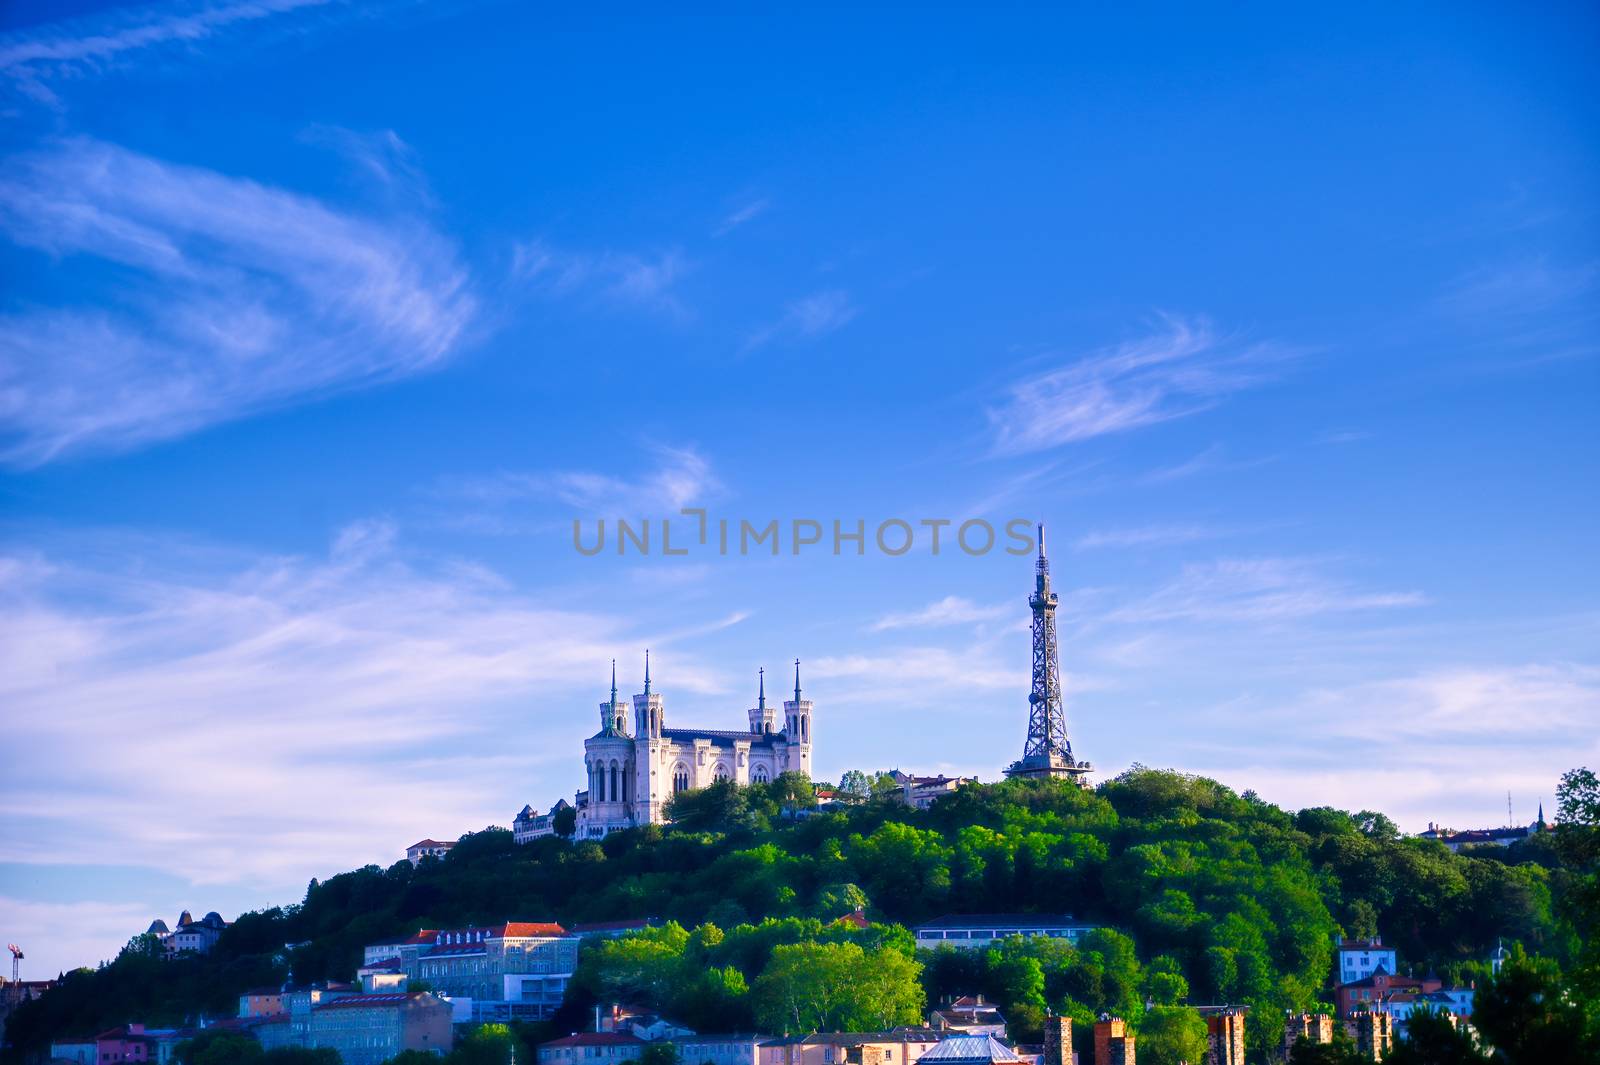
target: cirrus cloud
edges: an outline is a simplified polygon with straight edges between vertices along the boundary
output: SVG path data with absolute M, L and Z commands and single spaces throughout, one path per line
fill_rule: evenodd
M 295 400 L 424 372 L 459 351 L 477 310 L 468 275 L 449 241 L 415 218 L 370 218 L 337 209 L 314 198 L 198 167 L 170 163 L 99 141 L 77 138 L 52 143 L 14 159 L 0 187 L 0 229 L 14 244 L 43 254 L 85 294 L 84 302 L 26 307 L 0 316 L 0 461 L 27 467 L 83 450 L 120 450 L 171 437 Z

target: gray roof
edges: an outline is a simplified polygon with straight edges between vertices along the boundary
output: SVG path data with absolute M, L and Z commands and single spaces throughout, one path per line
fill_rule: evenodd
M 924 1054 L 919 1060 L 952 1063 L 1019 1062 L 1018 1056 L 991 1035 L 961 1035 L 947 1038 Z
M 689 744 L 700 739 L 709 740 L 715 746 L 732 746 L 735 741 L 747 742 L 754 746 L 768 745 L 787 741 L 785 733 L 757 733 L 746 730 L 667 729 L 666 729 L 662 729 L 663 739 L 675 742 Z

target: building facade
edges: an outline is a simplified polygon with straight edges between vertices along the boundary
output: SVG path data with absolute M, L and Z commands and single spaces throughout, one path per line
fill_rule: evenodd
M 175 927 L 169 929 L 165 922 L 158 918 L 151 923 L 146 934 L 154 935 L 162 945 L 168 958 L 186 953 L 203 954 L 209 952 L 229 924 L 215 911 L 209 912 L 197 922 L 189 911 L 185 910 L 180 915 Z
M 556 834 L 555 824 L 556 816 L 563 811 L 572 809 L 572 805 L 564 799 L 560 799 L 545 813 L 541 814 L 529 805 L 525 805 L 514 820 L 512 826 L 515 843 L 521 844 Z
M 287 1008 L 284 1001 L 284 994 L 280 988 L 267 987 L 249 990 L 240 995 L 238 1018 L 262 1017 L 285 1013 Z
M 539 1045 L 537 1055 L 540 1065 L 609 1065 L 620 1062 L 637 1061 L 648 1043 L 629 1032 L 582 1032 Z
M 450 1006 L 430 993 L 409 993 L 343 996 L 319 1004 L 312 1011 L 310 1047 L 336 1049 L 344 1065 L 378 1065 L 406 1050 L 444 1054 L 450 1051 L 453 1039 Z
M 1348 1033 L 1355 1042 L 1357 1055 L 1364 1060 L 1381 1061 L 1393 1046 L 1393 1033 L 1391 1017 L 1383 1013 L 1360 1011 L 1353 1014 L 1346 1023 Z
M 455 845 L 453 841 L 438 841 L 430 839 L 424 839 L 408 847 L 406 851 L 407 860 L 414 866 L 418 865 L 424 857 L 444 858 Z
M 775 707 L 769 705 L 764 694 L 764 674 L 759 677 L 757 705 L 748 711 L 748 729 L 733 731 L 668 728 L 662 694 L 652 690 L 647 652 L 643 692 L 632 697 L 631 706 L 618 697 L 614 665 L 610 700 L 600 703 L 600 731 L 585 741 L 584 764 L 587 787 L 577 795 L 576 836 L 583 839 L 599 839 L 611 832 L 652 823 L 665 823 L 665 804 L 676 793 L 728 779 L 740 784 L 765 783 L 788 771 L 811 776 L 813 702 L 802 698 L 798 660 L 796 664 L 794 698 L 784 702 L 781 730 Z
M 1206 1065 L 1245 1065 L 1245 1028 L 1246 1010 L 1242 1007 L 1225 1007 L 1202 1011 L 1207 1029 L 1207 1050 Z
M 1136 1037 L 1127 1031 L 1126 1022 L 1121 1018 L 1103 1016 L 1094 1025 L 1095 1065 L 1136 1065 Z
M 940 1042 L 944 1034 L 931 1029 L 906 1027 L 876 1032 L 841 1033 L 821 1033 L 783 1037 L 765 1041 L 758 1047 L 758 1065 L 892 1065 L 912 1065 Z
M 563 1000 L 567 984 L 576 967 L 579 939 L 555 923 L 507 922 L 500 925 L 431 931 L 401 940 L 367 947 L 365 971 L 383 969 L 402 971 L 408 980 L 420 980 L 455 1006 L 459 1021 L 485 1022 L 543 1019 L 551 1015 Z M 373 957 L 376 953 L 391 949 L 396 952 L 388 958 Z
M 907 805 L 920 810 L 927 810 L 940 798 L 953 793 L 962 785 L 968 783 L 977 783 L 977 777 L 921 776 L 905 773 L 895 768 L 888 775 L 900 788 L 899 798 Z
M 1302 1038 L 1312 1044 L 1330 1044 L 1333 1040 L 1333 1019 L 1329 1014 L 1303 1014 L 1286 1016 L 1282 1048 L 1283 1060 L 1288 1061 L 1296 1043 Z
M 758 1065 L 758 1051 L 760 1044 L 772 1037 L 766 1035 L 748 1034 L 693 1034 L 674 1040 L 681 1062 L 699 1065 Z
M 1340 940 L 1336 950 L 1337 984 L 1347 984 L 1367 978 L 1380 968 L 1391 974 L 1398 972 L 1396 949 L 1383 946 L 1381 937 L 1375 937 L 1369 940 Z
M 971 915 L 948 915 L 917 926 L 914 931 L 917 948 L 932 949 L 947 946 L 957 949 L 985 950 L 1005 939 L 1015 936 L 1031 937 L 1036 936 L 1065 939 L 1076 945 L 1082 936 L 1096 927 L 1075 921 L 1070 915 L 1012 914 L 975 914 Z

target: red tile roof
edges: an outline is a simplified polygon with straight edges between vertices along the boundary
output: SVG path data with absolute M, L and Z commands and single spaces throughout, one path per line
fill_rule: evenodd
M 502 937 L 560 937 L 566 935 L 566 930 L 559 924 L 551 922 L 507 922 L 493 933 Z

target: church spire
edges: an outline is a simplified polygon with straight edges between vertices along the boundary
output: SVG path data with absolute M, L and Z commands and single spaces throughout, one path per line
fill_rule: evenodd
M 764 680 L 764 667 L 758 669 L 758 680 L 759 686 L 758 705 L 758 709 L 765 709 Z
M 616 666 L 616 661 L 614 657 L 611 661 L 611 701 L 614 705 L 617 701 Z
M 795 702 L 799 703 L 801 699 L 800 672 L 799 669 L 800 665 L 800 661 L 797 657 L 795 661 Z
M 645 656 L 644 694 L 648 696 L 650 693 L 650 689 L 649 650 L 645 649 Z

